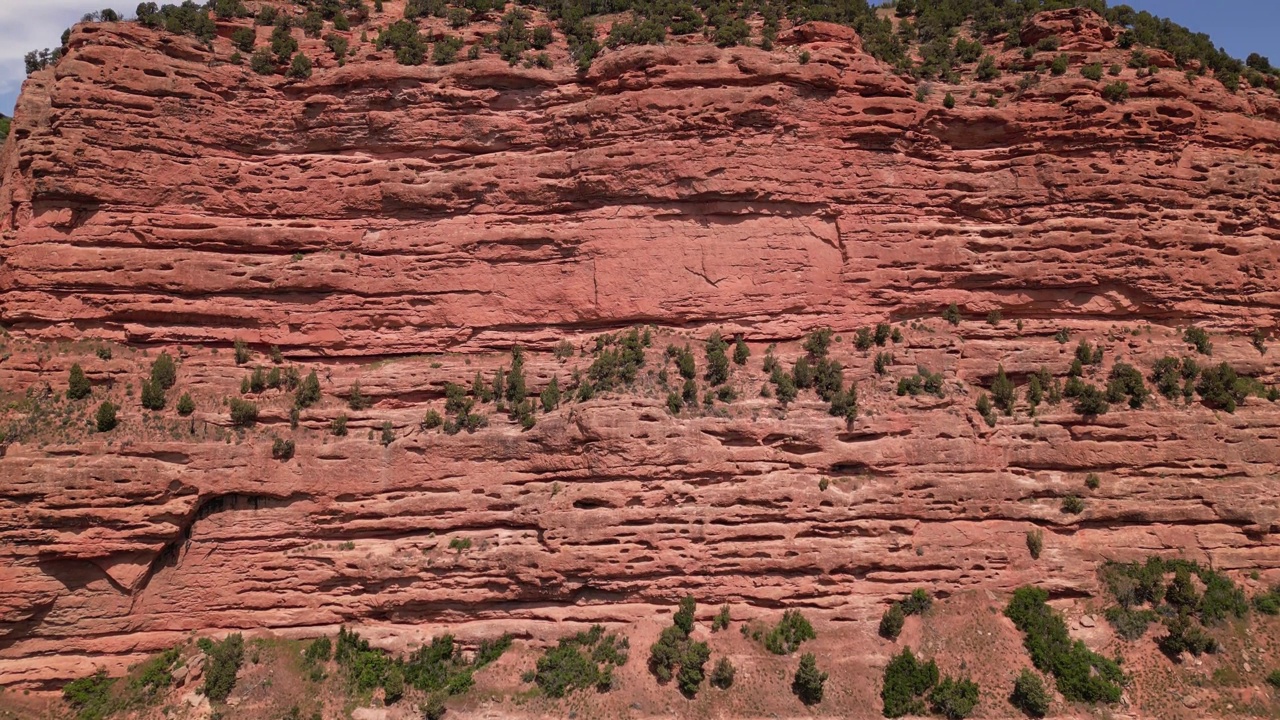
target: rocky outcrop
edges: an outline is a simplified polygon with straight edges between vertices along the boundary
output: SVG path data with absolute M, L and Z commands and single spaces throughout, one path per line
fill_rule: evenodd
M 1096 561 L 1179 552 L 1229 570 L 1280 570 L 1277 406 L 1253 397 L 1233 414 L 1164 399 L 1084 420 L 1066 404 L 1019 409 L 989 428 L 972 408 L 1001 365 L 1020 384 L 1041 365 L 1064 377 L 1078 338 L 1104 346 L 1106 363 L 1087 372 L 1096 384 L 1119 358 L 1148 371 L 1159 356 L 1191 354 L 1180 328 L 1194 322 L 1213 331 L 1213 360 L 1274 384 L 1276 352 L 1260 353 L 1245 336 L 1278 323 L 1280 103 L 1271 92 L 1228 93 L 1211 79 L 1123 70 L 1132 99 L 1112 105 L 1076 70 L 1020 89 L 1017 75 L 918 90 L 865 52 L 847 29 L 817 25 L 783 31 L 776 51 L 680 43 L 613 50 L 577 75 L 558 41 L 553 69 L 511 67 L 492 56 L 447 66 L 400 67 L 365 42 L 342 68 L 305 38 L 318 67 L 306 82 L 262 77 L 191 41 L 122 23 L 78 26 L 61 63 L 28 79 L 2 159 L 0 238 L 0 388 L 12 401 L 0 473 L 0 683 L 51 686 L 104 664 L 114 668 L 196 632 L 267 629 L 302 635 L 353 621 L 382 628 L 385 641 L 447 625 L 470 639 L 508 630 L 546 641 L 564 621 L 628 623 L 687 593 L 760 611 L 803 605 L 830 622 L 873 623 L 886 601 L 922 584 L 945 596 L 972 587 L 999 593 L 1035 581 L 1066 597 L 1094 592 Z M 452 436 L 418 426 L 451 382 L 490 381 L 514 344 L 526 347 L 529 386 L 576 388 L 600 333 L 649 325 L 653 339 L 636 385 L 540 413 L 530 431 L 482 402 L 489 426 Z M 839 336 L 831 352 L 859 387 L 860 417 L 847 425 L 807 391 L 785 410 L 762 392 L 766 346 L 790 368 L 805 333 L 827 325 Z M 711 330 L 746 337 L 753 355 L 730 379 L 737 398 L 669 413 L 666 344 L 700 346 Z M 290 394 L 266 390 L 255 429 L 233 431 L 224 405 L 249 371 L 231 359 L 236 337 L 321 377 L 324 398 L 290 424 Z M 1096 17 L 1057 13 L 1033 21 L 1087 63 L 1122 58 Z M 178 385 L 160 414 L 139 409 L 136 386 L 161 348 L 181 357 Z M 895 384 L 919 365 L 944 373 L 945 397 L 898 397 Z M 903 338 L 867 352 L 852 347 L 856 328 L 891 321 Z M 92 401 L 54 399 L 77 361 L 96 385 Z M 122 404 L 120 429 L 89 433 L 92 410 L 106 396 Z M 343 401 L 357 381 L 376 404 L 351 411 Z M 172 410 L 178 392 L 190 392 L 198 409 L 188 420 Z M 1029 558 L 1024 533 L 1044 529 L 1045 555 Z M 272 459 L 274 437 L 295 439 L 296 457 Z M 1059 510 L 1069 493 L 1087 498 L 1082 516 Z M 956 327 L 938 317 L 954 301 L 966 318 Z M 894 353 L 883 377 L 872 368 L 876 352 Z M 328 431 L 339 414 L 350 418 L 345 438 Z

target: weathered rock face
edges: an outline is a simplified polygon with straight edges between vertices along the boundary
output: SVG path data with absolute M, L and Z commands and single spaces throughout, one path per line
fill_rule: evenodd
M 1019 382 L 1042 365 L 1063 378 L 1080 337 L 1105 347 L 1106 362 L 1087 373 L 1096 384 L 1118 358 L 1148 371 L 1159 356 L 1191 354 L 1179 328 L 1194 321 L 1215 332 L 1212 360 L 1275 383 L 1277 352 L 1258 353 L 1246 335 L 1280 318 L 1280 103 L 1271 92 L 1227 93 L 1218 83 L 1169 71 L 1142 78 L 1125 69 L 1132 100 L 1112 106 L 1075 70 L 1019 91 L 1015 73 L 992 82 L 935 87 L 926 99 L 837 28 L 803 27 L 780 39 L 778 51 L 679 44 L 610 51 L 577 76 L 558 42 L 553 70 L 513 68 L 493 57 L 442 67 L 400 67 L 365 43 L 343 68 L 306 39 L 318 69 L 303 83 L 260 77 L 189 41 L 123 23 L 78 27 L 65 60 L 28 80 L 3 157 L 0 229 L 0 320 L 6 329 L 0 388 L 11 400 L 47 383 L 60 393 L 76 361 L 96 384 L 92 400 L 56 403 L 36 392 L 5 415 L 12 432 L 0 460 L 0 683 L 52 684 L 168 646 L 193 631 L 269 629 L 303 634 L 346 621 L 425 633 L 446 624 L 467 638 L 511 630 L 545 641 L 563 620 L 629 622 L 686 593 L 760 610 L 806 605 L 826 621 L 873 625 L 885 599 L 922 584 L 944 595 L 973 586 L 999 592 L 1033 581 L 1068 596 L 1094 592 L 1096 561 L 1178 551 L 1228 569 L 1280 569 L 1277 406 L 1253 397 L 1232 415 L 1161 398 L 1084 421 L 1066 403 L 983 423 L 973 403 L 1001 365 Z M 489 426 L 451 436 L 418 427 L 427 408 L 441 409 L 445 383 L 491 377 L 520 343 L 533 390 L 587 371 L 596 333 L 649 324 L 653 341 L 636 386 L 542 412 L 528 431 L 482 402 Z M 790 368 L 806 331 L 834 327 L 833 355 L 859 385 L 860 417 L 846 426 L 807 390 L 785 411 L 762 393 L 766 345 Z M 738 399 L 670 414 L 663 385 L 681 386 L 661 348 L 702 341 L 713 330 L 746 336 L 753 354 L 730 378 Z M 255 362 L 237 368 L 229 348 L 236 337 L 320 373 L 324 398 L 290 425 L 291 394 L 265 390 L 254 430 L 231 432 L 225 404 Z M 181 355 L 178 385 L 160 414 L 139 409 L 136 386 L 161 347 Z M 1122 60 L 1103 27 L 1090 20 L 1062 45 L 1085 62 Z M 898 397 L 893 388 L 919 364 L 944 373 L 947 396 Z M 867 353 L 851 346 L 856 327 L 893 321 L 903 339 Z M 120 429 L 88 433 L 91 411 L 107 396 L 122 404 Z M 343 400 L 357 380 L 374 407 L 350 411 Z M 1028 558 L 1024 533 L 1044 528 L 1045 555 Z M 271 459 L 273 437 L 296 439 L 292 460 Z M 1084 515 L 1063 514 L 1061 496 L 1086 496 Z M 172 410 L 181 391 L 196 399 L 190 421 Z M 938 317 L 954 301 L 968 318 L 955 328 Z M 1053 14 L 1036 21 L 1064 36 L 1073 23 Z M 885 377 L 872 370 L 879 351 L 893 352 Z M 345 438 L 328 432 L 338 415 L 350 417 Z M 1085 490 L 1085 473 L 1102 475 L 1100 490 Z M 565 339 L 580 353 L 552 355 Z

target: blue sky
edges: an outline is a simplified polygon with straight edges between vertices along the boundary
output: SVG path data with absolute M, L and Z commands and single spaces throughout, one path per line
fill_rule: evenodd
M 1280 0 L 1128 0 L 1132 7 L 1168 17 L 1194 30 L 1207 33 L 1231 54 L 1242 59 L 1251 52 L 1259 52 L 1280 65 Z M 28 50 L 56 45 L 63 30 L 78 20 L 84 13 L 112 6 L 112 0 L 0 0 L 0 112 L 10 116 L 25 73 L 23 56 Z M 115 9 L 130 13 L 138 0 L 115 0 Z

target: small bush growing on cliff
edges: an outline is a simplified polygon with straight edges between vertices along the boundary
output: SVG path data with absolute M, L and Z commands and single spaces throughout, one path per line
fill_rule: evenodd
M 1037 528 L 1026 531 L 1026 543 L 1029 553 L 1033 559 L 1039 559 L 1043 548 L 1043 531 Z
M 258 407 L 254 403 L 242 400 L 238 398 L 231 398 L 229 402 L 230 410 L 230 415 L 233 425 L 237 427 L 247 427 L 256 423 L 258 415 Z
M 363 393 L 357 380 L 353 385 L 348 396 L 348 405 L 351 410 L 357 411 L 367 409 L 372 406 L 372 399 Z
M 207 660 L 205 666 L 205 682 L 203 687 L 204 695 L 213 702 L 224 702 L 234 687 L 237 674 L 243 660 L 243 640 L 239 632 L 228 636 L 219 642 L 213 643 L 211 648 L 206 650 Z
M 310 78 L 312 74 L 312 61 L 304 54 L 300 52 L 294 55 L 291 61 L 289 69 L 287 73 L 287 77 L 294 79 L 304 80 Z
M 164 408 L 166 400 L 164 390 L 157 384 L 149 380 L 141 383 L 141 403 L 144 408 L 151 410 L 160 410 Z
M 736 669 L 730 660 L 726 657 L 721 657 L 714 667 L 710 675 L 709 680 L 713 686 L 723 690 L 732 686 L 736 675 Z
M 990 55 L 984 55 L 979 62 L 975 72 L 976 78 L 981 81 L 988 81 L 999 77 L 1001 73 L 996 64 L 994 56 Z
M 952 93 L 948 92 L 944 95 L 943 106 L 947 109 L 952 109 L 955 107 L 956 103 L 955 97 Z
M 750 355 L 750 351 L 742 336 L 738 336 L 735 341 L 733 355 L 733 362 L 740 366 L 745 365 Z
M 1006 607 L 1004 613 L 1024 635 L 1024 645 L 1030 654 L 1034 666 L 1040 670 L 1054 675 L 1059 692 L 1069 701 L 1114 703 L 1120 699 L 1122 685 L 1126 680 L 1117 663 L 1089 650 L 1083 642 L 1071 640 L 1062 616 L 1047 605 L 1048 593 L 1038 587 L 1026 586 L 1018 589 Z
M 942 313 L 942 318 L 949 323 L 954 326 L 958 325 L 961 319 L 960 312 L 956 303 L 952 302 Z
M 1102 93 L 1103 98 L 1108 101 L 1114 103 L 1119 103 L 1123 102 L 1129 98 L 1129 84 L 1120 80 L 1109 84 L 1103 88 Z
M 929 696 L 930 705 L 933 712 L 951 720 L 961 720 L 968 717 L 973 711 L 977 704 L 980 691 L 978 684 L 969 678 L 953 678 L 948 676 L 943 678 L 933 689 Z
M 446 36 L 435 43 L 432 53 L 432 62 L 436 65 L 447 65 L 456 61 L 457 56 L 463 45 L 463 41 L 460 37 L 454 36 Z
M 1048 713 L 1052 699 L 1040 676 L 1032 670 L 1024 668 L 1015 682 L 1014 689 L 1009 698 L 1009 702 L 1015 707 L 1030 717 L 1037 718 L 1043 717 Z
M 346 436 L 348 432 L 347 425 L 348 419 L 345 414 L 341 414 L 331 420 L 330 427 L 330 431 L 332 435 L 340 437 L 342 436 Z
M 416 25 L 402 19 L 393 24 L 388 28 L 380 33 L 375 42 L 376 49 L 380 51 L 386 48 L 393 49 L 398 64 L 407 65 L 421 65 L 425 57 L 427 46 Z
M 811 624 L 799 610 L 786 610 L 780 620 L 763 638 L 765 649 L 774 654 L 784 655 L 792 653 L 806 640 L 816 639 L 816 635 Z
M 111 691 L 117 679 L 108 677 L 105 669 L 99 669 L 93 675 L 75 680 L 64 686 L 62 693 L 64 699 L 76 713 L 77 720 L 99 720 L 114 711 Z
M 272 447 L 272 457 L 278 460 L 287 461 L 293 457 L 295 450 L 295 444 L 293 440 L 278 437 L 274 439 Z
M 714 331 L 705 343 L 705 350 L 707 362 L 707 369 L 704 377 L 711 386 L 719 386 L 728 380 L 730 366 L 727 354 L 728 345 L 723 339 L 718 331 Z
M 299 408 L 304 408 L 309 407 L 319 401 L 321 393 L 317 374 L 315 370 L 312 370 L 298 387 L 295 396 L 295 406 Z
M 883 637 L 890 640 L 896 640 L 900 634 L 905 622 L 906 615 L 902 608 L 901 603 L 894 601 L 885 611 L 882 615 L 878 628 L 878 633 Z
M 1004 371 L 1003 366 L 999 364 L 997 374 L 991 386 L 991 394 L 996 406 L 1002 410 L 1006 416 L 1012 415 L 1016 398 L 1015 387 Z
M 1056 56 L 1051 65 L 1050 70 L 1053 75 L 1058 76 L 1064 75 L 1067 71 L 1069 66 L 1069 56 L 1064 53 Z
M 1205 355 L 1212 355 L 1212 342 L 1210 341 L 1208 333 L 1201 328 L 1194 326 L 1189 326 L 1184 333 L 1184 341 L 1195 348 L 1198 353 Z
M 117 426 L 117 406 L 107 399 L 101 403 L 96 412 L 95 421 L 98 432 L 109 432 Z
M 1119 403 L 1127 397 L 1129 406 L 1134 409 L 1142 408 L 1150 394 L 1145 385 L 1140 371 L 1131 365 L 1123 362 L 1117 362 L 1112 368 L 1106 390 L 1105 399 L 1111 403 Z
M 270 49 L 265 46 L 254 51 L 250 59 L 250 69 L 258 75 L 270 75 L 274 73 L 276 68 L 276 63 L 273 55 Z
M 588 631 L 561 639 L 556 647 L 550 648 L 537 660 L 535 670 L 523 676 L 525 681 L 535 683 L 544 694 L 553 698 L 560 698 L 577 689 L 595 688 L 599 690 L 607 690 L 612 686 L 613 670 L 626 664 L 629 652 L 629 643 L 627 639 L 616 634 L 606 634 L 602 625 L 595 625 Z
M 179 414 L 184 417 L 189 416 L 195 411 L 195 404 L 189 393 L 183 393 L 178 402 L 176 408 Z
M 1076 413 L 1088 417 L 1105 414 L 1109 408 L 1104 393 L 1094 386 L 1090 384 L 1079 383 L 1079 387 L 1074 390 L 1075 403 L 1074 408 Z M 1078 378 L 1072 378 L 1078 382 Z
M 1101 63 L 1093 63 L 1083 66 L 1081 69 L 1081 75 L 1085 78 L 1094 81 L 1101 81 L 1103 74 L 1103 67 Z
M 910 714 L 923 714 L 925 708 L 923 696 L 937 684 L 939 676 L 938 668 L 933 660 L 921 662 L 908 646 L 891 659 L 884 671 L 881 695 L 884 717 L 895 718 Z
M 298 51 L 299 45 L 297 40 L 293 37 L 288 17 L 282 16 L 273 29 L 270 39 L 270 46 L 277 63 L 286 63 Z
M 233 343 L 235 362 L 238 365 L 242 365 L 248 362 L 251 357 L 251 352 L 246 342 L 242 339 L 236 338 Z
M 1196 388 L 1205 404 L 1210 408 L 1221 409 L 1231 413 L 1255 390 L 1261 390 L 1261 385 L 1250 378 L 1239 376 L 1231 366 L 1224 362 L 1216 367 L 1210 366 L 1200 372 L 1200 381 Z
M 76 400 L 82 399 L 90 395 L 92 390 L 90 383 L 78 362 L 72 366 L 69 373 L 67 396 L 69 399 Z
M 824 695 L 824 686 L 829 674 L 818 670 L 815 657 L 812 653 L 807 653 L 802 656 L 793 680 L 792 687 L 793 693 L 806 705 L 813 705 L 821 702 Z
M 231 40 L 232 44 L 239 50 L 246 53 L 251 53 L 254 49 L 256 42 L 256 31 L 251 27 L 238 28 L 232 35 Z

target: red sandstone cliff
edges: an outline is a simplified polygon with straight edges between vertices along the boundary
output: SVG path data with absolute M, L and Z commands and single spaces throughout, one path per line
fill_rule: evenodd
M 539 642 L 558 636 L 557 623 L 631 622 L 689 592 L 749 615 L 794 605 L 869 639 L 885 601 L 919 584 L 945 596 L 971 589 L 1000 593 L 1033 581 L 1071 598 L 1096 591 L 1096 563 L 1179 552 L 1226 569 L 1280 574 L 1277 405 L 1252 398 L 1232 415 L 1157 397 L 1142 411 L 1117 408 L 1089 423 L 1064 404 L 985 425 L 972 408 L 1000 364 L 1018 380 L 1042 365 L 1062 377 L 1082 337 L 1148 372 L 1156 358 L 1189 353 L 1179 328 L 1196 322 L 1214 333 L 1213 357 L 1270 384 L 1280 380 L 1274 349 L 1264 355 L 1246 335 L 1280 321 L 1280 100 L 1170 70 L 1142 78 L 1124 70 L 1132 98 L 1121 105 L 1100 98 L 1097 84 L 1072 72 L 1019 92 L 1013 51 L 999 56 L 1006 73 L 991 83 L 937 84 L 923 103 L 913 86 L 861 50 L 857 37 L 833 27 L 802 27 L 769 51 L 696 44 L 608 51 L 582 76 L 558 41 L 553 70 L 513 67 L 491 56 L 448 66 L 400 67 L 367 44 L 338 68 L 316 40 L 303 40 L 319 60 L 309 81 L 263 78 L 222 60 L 231 52 L 224 26 L 212 54 L 189 40 L 126 24 L 79 25 L 67 57 L 25 85 L 0 163 L 0 390 L 14 402 L 34 387 L 45 414 L 12 404 L 9 426 L 30 429 L 0 448 L 0 683 L 48 687 L 104 664 L 114 668 L 185 638 L 189 632 L 272 630 L 303 635 L 341 623 L 371 623 L 391 644 L 447 626 L 469 639 L 512 630 Z M 587 370 L 595 334 L 643 324 L 654 329 L 641 381 L 541 415 L 528 432 L 498 412 L 477 432 L 446 435 L 418 427 L 427 408 L 440 408 L 445 384 L 510 365 L 509 347 L 528 348 L 529 385 Z M 658 376 L 663 346 L 690 342 L 696 349 L 712 330 L 745 335 L 753 354 L 730 380 L 740 398 L 713 411 L 668 414 Z M 786 410 L 761 395 L 765 346 L 790 366 L 805 331 L 830 326 L 842 339 L 832 347 L 848 378 L 859 382 L 861 413 L 848 427 L 808 392 Z M 319 371 L 325 397 L 289 427 L 290 395 L 268 391 L 256 430 L 230 432 L 224 398 L 236 396 L 247 367 L 236 367 L 229 346 L 241 337 L 259 350 L 279 345 L 288 363 Z M 138 408 L 136 384 L 161 348 L 180 354 L 178 391 L 190 391 L 194 421 Z M 122 427 L 112 435 L 86 430 L 93 406 L 39 399 L 39 389 L 65 390 L 67 369 L 80 362 L 96 387 L 122 404 Z M 902 330 L 890 374 L 881 378 L 851 342 L 856 327 L 890 321 Z M 1095 16 L 1079 32 L 1054 26 L 1074 64 L 1122 58 Z M 945 399 L 897 397 L 896 382 L 920 364 L 944 373 Z M 1093 471 L 1105 477 L 1079 517 L 1058 510 Z M 377 402 L 351 412 L 342 400 L 356 381 Z M 298 449 L 289 462 L 272 460 L 272 437 L 288 436 Z M 1046 553 L 1033 562 L 1024 532 L 1040 526 Z M 954 328 L 938 317 L 957 302 L 967 319 Z M 330 420 L 350 415 L 351 434 L 328 435 Z M 385 447 L 372 437 L 384 421 L 396 439 Z M 579 351 L 567 360 L 551 351 L 564 339 Z M 467 554 L 448 550 L 453 537 L 474 542 Z

